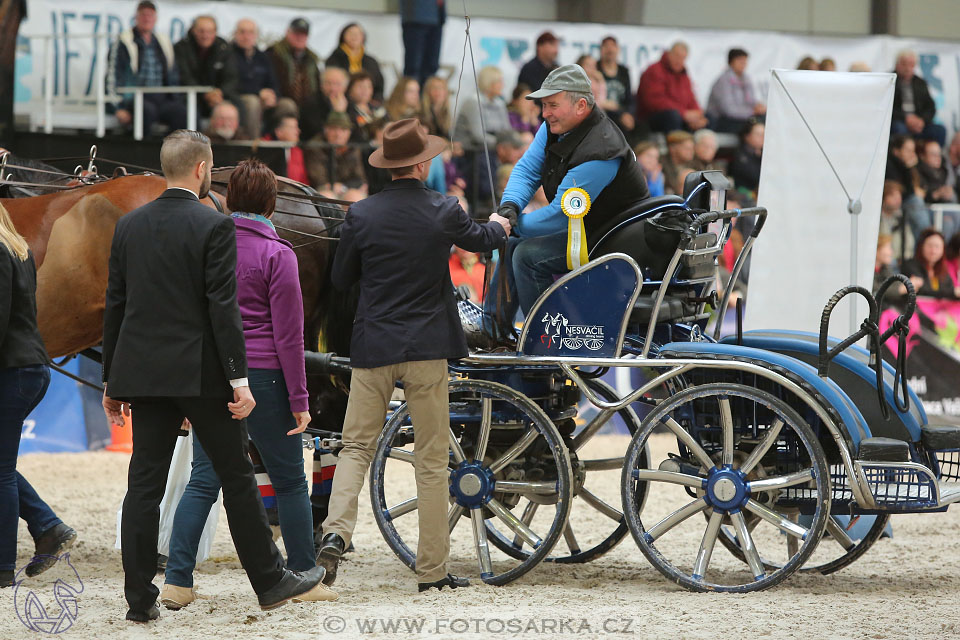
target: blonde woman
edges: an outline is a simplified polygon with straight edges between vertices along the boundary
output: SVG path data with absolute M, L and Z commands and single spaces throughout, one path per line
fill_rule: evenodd
M 420 99 L 420 85 L 415 79 L 408 77 L 402 77 L 394 88 L 385 106 L 388 118 L 392 121 L 397 121 L 409 118 L 419 118 L 421 106 Z
M 6 209 L 0 203 L 0 588 L 13 586 L 16 567 L 18 519 L 23 517 L 36 544 L 35 556 L 26 569 L 26 576 L 34 576 L 54 565 L 58 554 L 72 545 L 77 536 L 75 531 L 63 523 L 16 469 L 21 430 L 25 419 L 43 397 L 50 382 L 50 374 L 46 365 L 48 357 L 37 327 L 36 306 L 36 265 L 25 239 L 17 232 Z
M 422 124 L 427 127 L 429 134 L 449 138 L 451 125 L 451 117 L 449 100 L 450 92 L 446 81 L 437 76 L 432 76 L 425 81 L 422 100 Z
M 478 75 L 479 95 L 464 101 L 457 118 L 455 140 L 463 142 L 465 147 L 481 148 L 485 137 L 491 149 L 496 143 L 496 134 L 502 131 L 512 129 L 505 100 L 502 95 L 504 84 L 503 74 L 498 67 L 488 66 L 481 69 Z M 484 116 L 481 122 L 481 109 Z

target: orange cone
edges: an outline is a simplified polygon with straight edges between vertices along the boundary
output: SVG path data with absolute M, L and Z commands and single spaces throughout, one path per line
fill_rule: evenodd
M 111 425 L 111 444 L 106 447 L 107 450 L 117 452 L 132 453 L 132 424 L 130 416 L 124 416 L 124 426 Z

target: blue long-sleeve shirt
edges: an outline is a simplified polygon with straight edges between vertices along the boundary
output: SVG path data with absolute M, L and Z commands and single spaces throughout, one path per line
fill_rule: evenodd
M 519 216 L 517 232 L 520 237 L 534 237 L 558 233 L 567 229 L 567 218 L 561 209 L 560 203 L 564 192 L 569 188 L 578 187 L 585 190 L 593 202 L 615 177 L 620 167 L 621 158 L 607 160 L 596 160 L 585 162 L 570 169 L 564 177 L 552 202 L 537 210 Z M 547 123 L 542 123 L 532 143 L 512 171 L 500 203 L 513 202 L 522 212 L 540 185 L 541 170 L 544 162 L 547 137 Z

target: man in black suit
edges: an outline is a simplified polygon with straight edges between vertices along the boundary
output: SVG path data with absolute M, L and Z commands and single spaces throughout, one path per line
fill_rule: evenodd
M 118 222 L 112 243 L 104 320 L 103 351 L 104 410 L 112 424 L 123 425 L 123 415 L 133 415 L 133 448 L 120 528 L 128 620 L 144 623 L 159 616 L 156 599 L 160 591 L 151 583 L 156 571 L 159 509 L 180 424 L 188 418 L 221 481 L 227 517 L 238 555 L 263 609 L 271 609 L 292 600 L 332 599 L 336 596 L 318 585 L 324 574 L 321 567 L 302 574 L 287 570 L 273 541 L 246 449 L 245 422 L 255 404 L 246 380 L 245 343 L 237 300 L 235 227 L 232 219 L 200 203 L 210 192 L 212 157 L 209 139 L 196 131 L 177 130 L 165 138 L 161 151 L 161 165 L 169 187 L 158 199 L 129 213 Z
M 383 145 L 368 158 L 371 166 L 389 169 L 393 179 L 381 192 L 352 205 L 344 223 L 332 273 L 334 285 L 344 291 L 359 283 L 360 296 L 351 341 L 352 380 L 343 432 L 343 445 L 335 474 L 318 562 L 327 572 L 323 583 L 333 584 L 340 555 L 349 543 L 356 524 L 358 497 L 380 433 L 396 379 L 403 381 L 405 397 L 415 421 L 416 471 L 418 490 L 419 541 L 415 566 L 420 589 L 467 586 L 469 581 L 446 572 L 449 551 L 448 498 L 449 413 L 447 360 L 468 355 L 448 268 L 452 244 L 470 251 L 487 251 L 504 245 L 510 230 L 510 221 L 494 213 L 483 226 L 469 218 L 456 199 L 427 189 L 423 183 L 428 173 L 431 159 L 441 153 L 446 143 L 441 137 L 429 136 L 416 118 L 391 123 L 385 130 Z

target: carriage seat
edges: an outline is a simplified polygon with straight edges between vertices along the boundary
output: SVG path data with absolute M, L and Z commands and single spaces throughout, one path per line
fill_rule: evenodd
M 610 232 L 629 223 L 634 217 L 647 216 L 654 212 L 676 209 L 682 209 L 684 205 L 684 200 L 681 196 L 670 194 L 648 198 L 629 208 L 607 221 L 592 234 L 597 238 L 598 246 Z
M 701 318 L 697 314 L 699 303 L 691 300 L 691 296 L 679 292 L 675 295 L 667 294 L 662 301 L 657 318 L 657 323 L 668 322 L 672 323 L 683 322 L 689 322 Z M 637 298 L 630 316 L 630 324 L 648 325 L 651 319 L 656 300 L 656 288 L 647 294 L 646 290 Z

